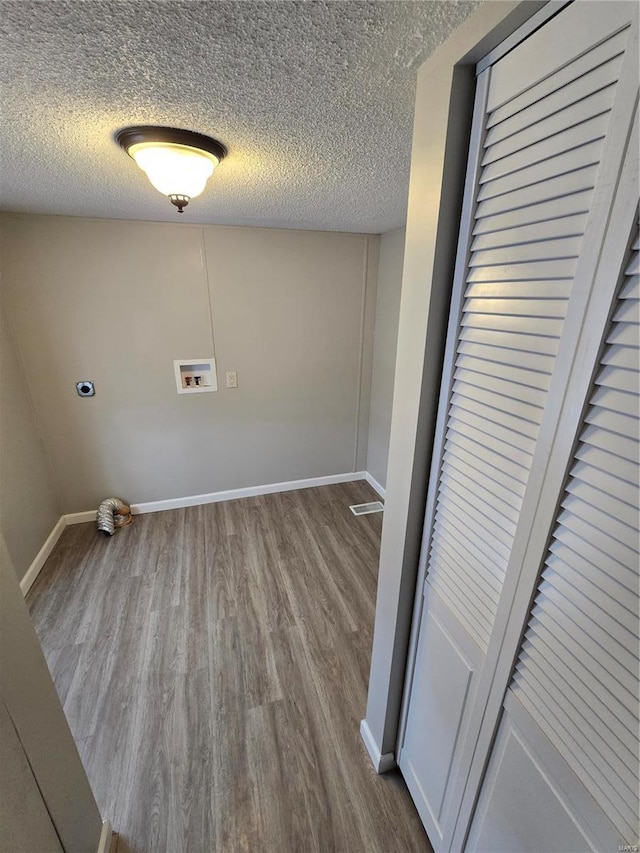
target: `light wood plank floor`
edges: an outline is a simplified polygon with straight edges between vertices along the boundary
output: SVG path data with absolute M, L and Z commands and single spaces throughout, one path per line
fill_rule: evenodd
M 368 484 L 356 482 L 139 516 L 110 540 L 97 535 L 94 523 L 67 528 L 28 597 L 32 617 L 102 814 L 110 819 L 119 834 L 117 853 L 308 853 L 407 853 L 431 850 L 401 776 L 395 773 L 377 777 L 359 738 L 359 720 L 364 717 L 373 625 L 381 514 L 354 518 L 347 505 L 376 499 Z

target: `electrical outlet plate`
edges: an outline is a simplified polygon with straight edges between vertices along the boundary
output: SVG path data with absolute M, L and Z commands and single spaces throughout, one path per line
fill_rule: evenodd
M 217 391 L 216 367 L 214 358 L 193 358 L 174 360 L 174 369 L 177 392 L 179 394 L 194 394 Z

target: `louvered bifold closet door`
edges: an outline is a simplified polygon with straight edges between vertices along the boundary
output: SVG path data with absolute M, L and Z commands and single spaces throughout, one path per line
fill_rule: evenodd
M 638 690 L 638 563 L 640 355 L 640 288 L 638 239 L 618 299 L 558 517 L 509 694 L 520 702 L 598 802 L 625 839 L 638 839 Z
M 622 30 L 560 70 L 488 112 L 459 332 L 427 581 L 465 625 L 481 649 L 486 652 L 527 483 L 589 212 L 628 34 Z
M 555 73 L 488 112 L 450 406 L 427 580 L 463 622 L 479 646 L 486 652 L 531 465 L 583 237 L 628 35 L 622 30 Z
M 399 764 L 436 851 L 459 849 L 466 833 L 492 732 L 477 746 L 487 726 L 496 724 L 511 670 L 506 670 L 490 723 L 485 714 L 526 554 L 530 558 L 531 527 L 546 483 L 548 459 L 564 401 L 573 393 L 568 384 L 575 347 L 588 307 L 615 200 L 637 97 L 637 5 L 577 1 L 478 75 L 469 158 L 426 511 L 412 645 L 399 742 Z M 535 537 L 534 572 L 539 567 L 569 452 L 565 447 L 543 537 Z M 596 419 L 590 424 L 591 456 L 608 450 L 598 446 L 607 423 Z M 573 536 L 593 526 L 593 511 L 572 516 Z M 610 363 L 604 381 L 616 383 L 624 366 Z M 588 483 L 567 500 L 566 513 L 583 499 Z M 579 587 L 585 597 L 592 581 L 585 577 Z M 581 386 L 583 403 L 591 376 Z M 615 287 L 622 248 L 616 258 Z

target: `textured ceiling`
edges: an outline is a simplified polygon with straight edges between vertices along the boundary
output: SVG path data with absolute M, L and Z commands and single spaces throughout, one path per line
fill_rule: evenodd
M 409 170 L 415 77 L 418 66 L 479 3 L 473 2 L 414 0 L 402 2 L 294 0 L 239 0 L 0 0 L 0 78 L 2 110 L 0 125 L 0 209 L 21 212 L 175 221 L 179 215 L 113 141 L 114 132 L 125 125 L 150 123 L 189 128 L 221 139 L 230 152 L 215 173 L 203 195 L 193 202 L 179 221 L 382 233 L 404 224 Z

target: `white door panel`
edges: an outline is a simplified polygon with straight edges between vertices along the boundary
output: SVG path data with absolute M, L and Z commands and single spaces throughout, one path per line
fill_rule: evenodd
M 430 836 L 442 838 L 441 813 L 465 706 L 471 694 L 474 679 L 482 662 L 482 655 L 479 648 L 468 634 L 461 634 L 456 621 L 432 588 L 426 591 L 429 605 L 423 614 L 428 615 L 420 633 L 413 695 L 421 710 L 420 717 L 415 716 L 409 720 L 407 736 L 412 744 L 411 753 L 404 756 L 403 772 L 411 790 L 420 792 L 420 797 L 414 797 L 423 821 L 430 830 Z
M 505 717 L 501 725 L 488 769 L 469 840 L 465 849 L 474 853 L 578 853 L 598 850 L 594 840 L 587 835 L 574 816 L 570 803 L 547 769 L 541 763 L 535 752 L 509 718 Z

